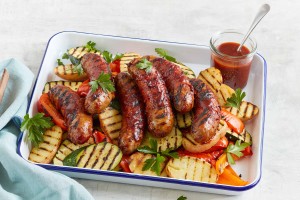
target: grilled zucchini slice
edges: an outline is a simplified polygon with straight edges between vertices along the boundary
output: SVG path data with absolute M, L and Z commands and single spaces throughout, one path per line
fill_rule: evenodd
M 63 85 L 68 87 L 74 91 L 77 91 L 80 86 L 83 83 L 81 82 L 62 81 L 49 81 L 51 82 L 47 82 L 44 87 L 43 92 L 44 93 L 48 93 L 51 88 L 57 85 Z
M 128 66 L 127 66 L 133 59 L 141 57 L 139 54 L 132 52 L 128 53 L 123 54 L 123 56 L 120 60 L 120 71 L 123 72 L 128 72 Z
M 94 53 L 100 55 L 102 54 L 99 52 L 94 50 L 90 51 L 91 50 L 85 47 L 81 46 L 82 47 L 78 47 L 72 48 L 68 50 L 68 54 L 78 59 L 80 59 L 87 53 Z
M 187 156 L 182 156 L 184 157 L 174 158 L 170 159 L 166 167 L 166 172 L 169 177 L 180 179 L 184 179 L 202 182 L 216 183 L 218 176 L 216 171 L 214 167 L 209 163 L 201 159 L 193 157 Z
M 227 130 L 226 135 L 224 136 L 226 136 L 228 140 L 235 142 L 238 140 L 242 140 L 240 141 L 247 143 L 251 145 L 252 143 L 252 137 L 250 133 L 245 130 L 240 134 L 237 133 L 231 130 Z
M 196 76 L 192 69 L 188 67 L 182 63 L 176 63 L 172 62 L 175 64 L 179 66 L 184 73 L 188 78 L 196 78 Z
M 150 139 L 153 139 L 157 141 L 157 151 L 159 152 L 167 150 L 167 149 L 174 150 L 178 148 L 182 145 L 182 137 L 183 137 L 181 132 L 178 128 L 174 126 L 171 132 L 165 137 L 161 138 L 155 138 L 150 136 L 152 135 L 148 132 L 147 131 L 141 146 L 149 146 L 150 144 Z
M 179 113 L 176 113 L 175 117 L 176 119 L 177 126 L 180 128 L 187 128 L 191 126 L 192 124 L 192 112 L 188 112 L 183 114 Z
M 120 110 L 118 110 L 110 106 L 109 106 L 103 110 L 99 115 L 100 126 L 102 131 L 107 135 L 111 138 L 110 139 L 114 141 L 113 143 L 117 142 L 120 133 L 122 122 L 122 116 L 120 112 Z
M 157 176 L 156 172 L 151 171 L 151 169 L 145 170 L 144 171 L 142 170 L 145 162 L 147 160 L 155 157 L 154 155 L 141 153 L 142 152 L 137 152 L 133 154 L 132 154 L 129 159 L 129 167 L 131 172 L 133 173 L 146 175 Z M 167 162 L 163 162 L 162 164 L 161 162 L 161 169 L 162 173 L 160 174 L 163 174 L 166 163 Z
M 67 139 L 63 141 L 63 142 L 60 146 L 56 154 L 54 160 L 53 158 L 53 163 L 54 165 L 58 165 L 63 166 L 63 162 L 62 162 L 65 158 L 67 156 L 72 152 L 82 147 L 87 146 L 91 144 L 94 144 L 94 140 L 92 136 L 87 142 L 83 144 L 77 145 L 73 143 Z
M 80 75 L 74 70 L 75 66 L 72 64 L 67 64 L 65 65 L 60 65 L 54 68 L 54 73 L 61 78 L 62 78 L 69 81 L 83 81 L 87 79 L 88 79 L 88 77 L 86 73 L 84 72 Z
M 44 141 L 39 144 L 38 147 L 34 147 L 32 148 L 28 159 L 31 161 L 38 163 L 42 163 L 49 164 L 52 160 L 56 153 L 62 140 L 62 138 L 63 132 L 61 128 L 57 126 L 54 126 L 49 129 L 47 129 L 43 135 L 43 139 Z
M 243 121 L 247 121 L 252 119 L 256 116 L 257 116 L 259 112 L 259 108 L 255 105 L 249 102 L 243 101 L 242 102 L 239 108 L 231 107 L 225 108 L 234 115 L 241 119 Z
M 184 148 L 190 152 L 195 153 L 200 153 L 204 151 L 209 149 L 210 147 L 210 145 L 208 144 L 200 144 L 195 141 L 190 134 L 186 134 L 184 138 L 183 136 L 182 144 Z M 228 130 L 228 127 L 225 121 L 221 119 L 218 127 L 216 131 L 217 131 L 216 135 L 218 135 L 218 139 L 216 138 L 218 140 L 225 135 L 227 130 Z
M 76 159 L 77 161 L 77 167 L 104 170 L 112 170 L 118 165 L 122 158 L 122 153 L 118 146 L 115 145 L 110 143 L 104 142 L 92 145 L 89 146 L 80 153 L 79 154 Z
M 201 71 L 198 77 L 198 79 L 202 80 L 204 82 L 211 87 L 212 90 L 213 88 L 213 91 L 218 91 L 220 88 L 223 81 L 222 75 L 220 70 L 214 67 L 211 67 L 206 69 L 202 71 Z

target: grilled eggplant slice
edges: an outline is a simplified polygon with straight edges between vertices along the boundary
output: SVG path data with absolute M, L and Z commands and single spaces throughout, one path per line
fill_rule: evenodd
M 187 128 L 191 126 L 192 124 L 192 112 L 188 112 L 183 114 L 179 113 L 176 113 L 175 117 L 176 119 L 177 126 L 180 128 Z
M 51 88 L 57 85 L 63 85 L 68 87 L 74 91 L 77 91 L 79 87 L 82 83 L 83 82 L 79 82 L 63 81 L 49 81 L 51 82 L 47 82 L 44 87 L 43 92 L 44 93 L 48 93 Z
M 174 126 L 172 130 L 166 137 L 160 138 L 156 138 L 152 137 L 150 133 L 148 132 L 147 131 L 141 146 L 149 146 L 150 144 L 149 142 L 151 138 L 157 141 L 157 151 L 159 152 L 167 150 L 167 149 L 174 150 L 178 148 L 182 145 L 182 139 L 183 137 L 181 132 L 178 128 Z
M 72 48 L 68 50 L 68 54 L 78 59 L 80 59 L 87 53 L 94 53 L 100 55 L 101 55 L 100 52 L 94 50 L 90 51 L 90 49 L 80 46 L 82 47 L 78 47 Z
M 226 136 L 228 140 L 235 142 L 238 140 L 242 140 L 240 141 L 247 143 L 251 145 L 252 143 L 252 137 L 250 133 L 245 130 L 240 134 L 237 133 L 231 130 L 227 130 L 226 135 L 224 136 Z
M 77 71 L 74 70 L 75 66 L 72 64 L 67 64 L 65 65 L 60 65 L 54 68 L 54 73 L 61 78 L 62 78 L 69 81 L 83 81 L 87 79 L 88 79 L 88 77 L 86 73 L 84 71 L 83 73 L 79 75 Z
M 113 144 L 105 142 L 104 142 L 92 145 L 89 146 L 80 153 L 78 155 L 76 159 L 77 161 L 77 167 L 104 170 L 113 170 L 118 165 L 122 158 L 122 152 L 119 148 L 119 147 Z
M 259 108 L 255 105 L 251 103 L 244 101 L 242 101 L 239 108 L 231 107 L 225 108 L 234 115 L 241 119 L 243 121 L 247 121 L 252 119 L 256 116 L 257 116 L 259 112 Z
M 156 172 L 151 171 L 150 169 L 142 171 L 145 161 L 147 160 L 155 157 L 154 155 L 141 153 L 142 152 L 137 152 L 133 154 L 132 154 L 129 159 L 129 167 L 131 172 L 133 173 L 146 175 L 157 176 Z M 162 164 L 161 162 L 161 169 L 162 173 L 160 174 L 163 174 L 166 163 L 167 162 L 163 162 Z
M 179 66 L 184 73 L 188 78 L 196 78 L 196 76 L 192 69 L 182 63 L 176 63 L 172 62 L 175 64 Z
M 121 111 L 110 106 L 106 108 L 99 114 L 99 116 L 100 126 L 102 131 L 107 135 L 108 135 L 115 145 L 116 144 L 120 133 L 122 122 L 122 116 L 120 112 Z
M 152 137 L 150 133 L 148 132 L 147 131 L 141 146 L 149 146 L 150 144 L 150 139 L 153 139 L 157 141 L 157 151 L 159 152 L 167 150 L 167 149 L 174 150 L 178 148 L 182 145 L 182 137 L 183 137 L 181 132 L 178 128 L 174 126 L 172 130 L 166 137 L 160 138 L 156 138 Z
M 38 147 L 33 147 L 31 151 L 28 159 L 33 162 L 40 163 L 49 164 L 52 160 L 56 153 L 62 140 L 62 138 L 63 132 L 61 128 L 57 126 L 54 126 L 49 129 L 47 129 L 43 135 L 43 139 L 44 141 L 39 144 Z
M 120 71 L 123 72 L 128 72 L 128 66 L 127 66 L 133 59 L 141 57 L 139 54 L 132 52 L 128 53 L 123 54 L 123 56 L 120 60 Z
M 202 182 L 216 183 L 218 176 L 216 171 L 214 167 L 209 163 L 201 159 L 193 157 L 187 156 L 177 158 L 173 159 L 173 158 L 169 161 L 166 167 L 166 172 L 169 177 L 180 179 L 184 179 Z
M 86 143 L 79 145 L 77 145 L 73 143 L 67 139 L 63 141 L 63 142 L 60 146 L 56 154 L 54 160 L 53 158 L 53 163 L 54 165 L 58 165 L 63 166 L 63 161 L 65 158 L 67 156 L 72 152 L 82 147 L 87 146 L 93 144 L 94 144 L 94 139 L 91 137 Z

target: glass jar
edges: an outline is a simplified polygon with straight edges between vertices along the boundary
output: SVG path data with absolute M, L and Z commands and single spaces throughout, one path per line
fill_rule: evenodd
M 237 53 L 237 49 L 244 36 L 245 35 L 235 30 L 224 30 L 226 31 L 216 33 L 210 40 L 211 58 L 211 67 L 216 67 L 221 71 L 224 83 L 235 89 L 238 88 L 243 88 L 246 86 L 248 79 L 254 54 L 255 55 L 257 47 L 256 41 L 252 38 L 249 37 L 243 46 L 241 51 Z

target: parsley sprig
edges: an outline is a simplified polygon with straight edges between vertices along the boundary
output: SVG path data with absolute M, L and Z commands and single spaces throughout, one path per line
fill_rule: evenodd
M 31 118 L 30 119 L 29 114 L 26 114 L 20 128 L 22 132 L 23 131 L 28 130 L 28 138 L 32 143 L 36 148 L 39 144 L 39 143 L 43 141 L 43 135 L 46 129 L 47 129 L 53 126 L 54 125 L 50 117 L 46 117 L 45 118 L 44 113 L 37 113 Z
M 186 197 L 182 195 L 183 196 L 181 196 L 176 200 L 187 200 L 187 197 Z
M 146 154 L 151 154 L 156 156 L 146 160 L 142 169 L 144 171 L 149 169 L 154 172 L 158 175 L 160 175 L 161 171 L 161 165 L 166 159 L 166 157 L 178 158 L 178 153 L 173 151 L 170 149 L 160 152 L 157 151 L 157 140 L 153 139 L 150 139 L 149 144 L 150 142 L 150 146 L 146 146 L 140 147 L 137 149 L 138 151 Z
M 147 73 L 151 72 L 153 64 L 152 66 L 152 63 L 145 58 L 144 58 L 143 59 L 142 58 L 136 66 L 136 67 L 140 69 L 144 69 L 146 72 Z
M 57 59 L 58 66 L 59 65 L 64 65 L 64 63 L 59 59 Z
M 113 61 L 118 60 L 122 58 L 124 54 L 116 54 L 113 58 L 113 56 L 110 52 L 105 50 L 105 51 L 102 52 L 102 55 L 103 57 L 106 61 L 108 63 L 115 62 Z
M 171 61 L 172 62 L 178 63 L 176 59 L 176 58 L 173 57 L 169 55 L 168 54 L 165 49 L 159 48 L 155 48 L 155 52 L 159 55 L 167 60 Z
M 89 82 L 90 87 L 91 85 L 92 92 L 95 92 L 99 87 L 100 86 L 102 88 L 104 92 L 114 92 L 115 90 L 115 88 L 113 82 L 111 80 L 111 75 L 103 72 L 101 72 L 101 73 L 97 79 Z
M 82 75 L 83 73 L 83 69 L 81 64 L 80 59 L 78 59 L 73 56 L 68 54 L 69 53 L 64 53 L 62 57 L 62 59 L 69 59 L 70 61 L 74 66 L 72 69 L 72 71 L 78 73 L 78 75 Z
M 235 144 L 229 144 L 225 151 L 226 153 L 229 164 L 235 164 L 235 162 L 231 154 L 233 154 L 239 157 L 242 157 L 243 155 L 244 154 L 240 151 L 242 151 L 246 148 L 251 145 L 251 144 L 244 142 L 242 144 L 241 140 L 237 140 Z
M 239 88 L 237 88 L 230 98 L 227 98 L 227 101 L 225 105 L 227 107 L 234 107 L 239 108 L 241 103 L 243 99 L 246 95 L 246 93 L 245 92 L 241 92 L 243 91 Z
M 84 47 L 88 49 L 89 51 L 102 52 L 96 48 L 95 47 L 96 43 L 91 41 L 88 41 L 86 45 Z

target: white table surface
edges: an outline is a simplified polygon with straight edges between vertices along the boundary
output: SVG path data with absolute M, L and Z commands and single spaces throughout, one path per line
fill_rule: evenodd
M 235 0 L 175 1 L 167 0 L 97 1 L 87 0 L 83 1 L 75 0 L 62 1 L 58 0 L 50 1 L 29 0 L 25 1 L 9 0 L 0 0 L 0 60 L 14 57 L 25 63 L 36 74 L 40 65 L 48 39 L 57 32 L 64 30 L 73 30 L 96 33 L 162 40 L 201 44 L 208 44 L 210 36 L 217 31 L 232 28 L 246 30 L 260 5 L 266 2 L 258 0 L 246 1 Z M 300 74 L 299 58 L 300 34 L 300 1 L 294 0 L 287 1 L 279 0 L 277 1 L 266 1 L 272 5 L 271 11 L 254 32 L 253 36 L 257 39 L 259 52 L 265 57 L 268 63 L 267 96 L 267 102 L 263 160 L 263 172 L 261 181 L 256 187 L 244 193 L 240 196 L 227 196 L 139 186 L 77 179 L 97 199 L 126 199 L 130 200 L 175 199 L 182 195 L 192 199 L 288 199 L 300 199 L 300 177 L 299 134 L 296 130 L 300 106 L 300 89 L 297 79 Z

